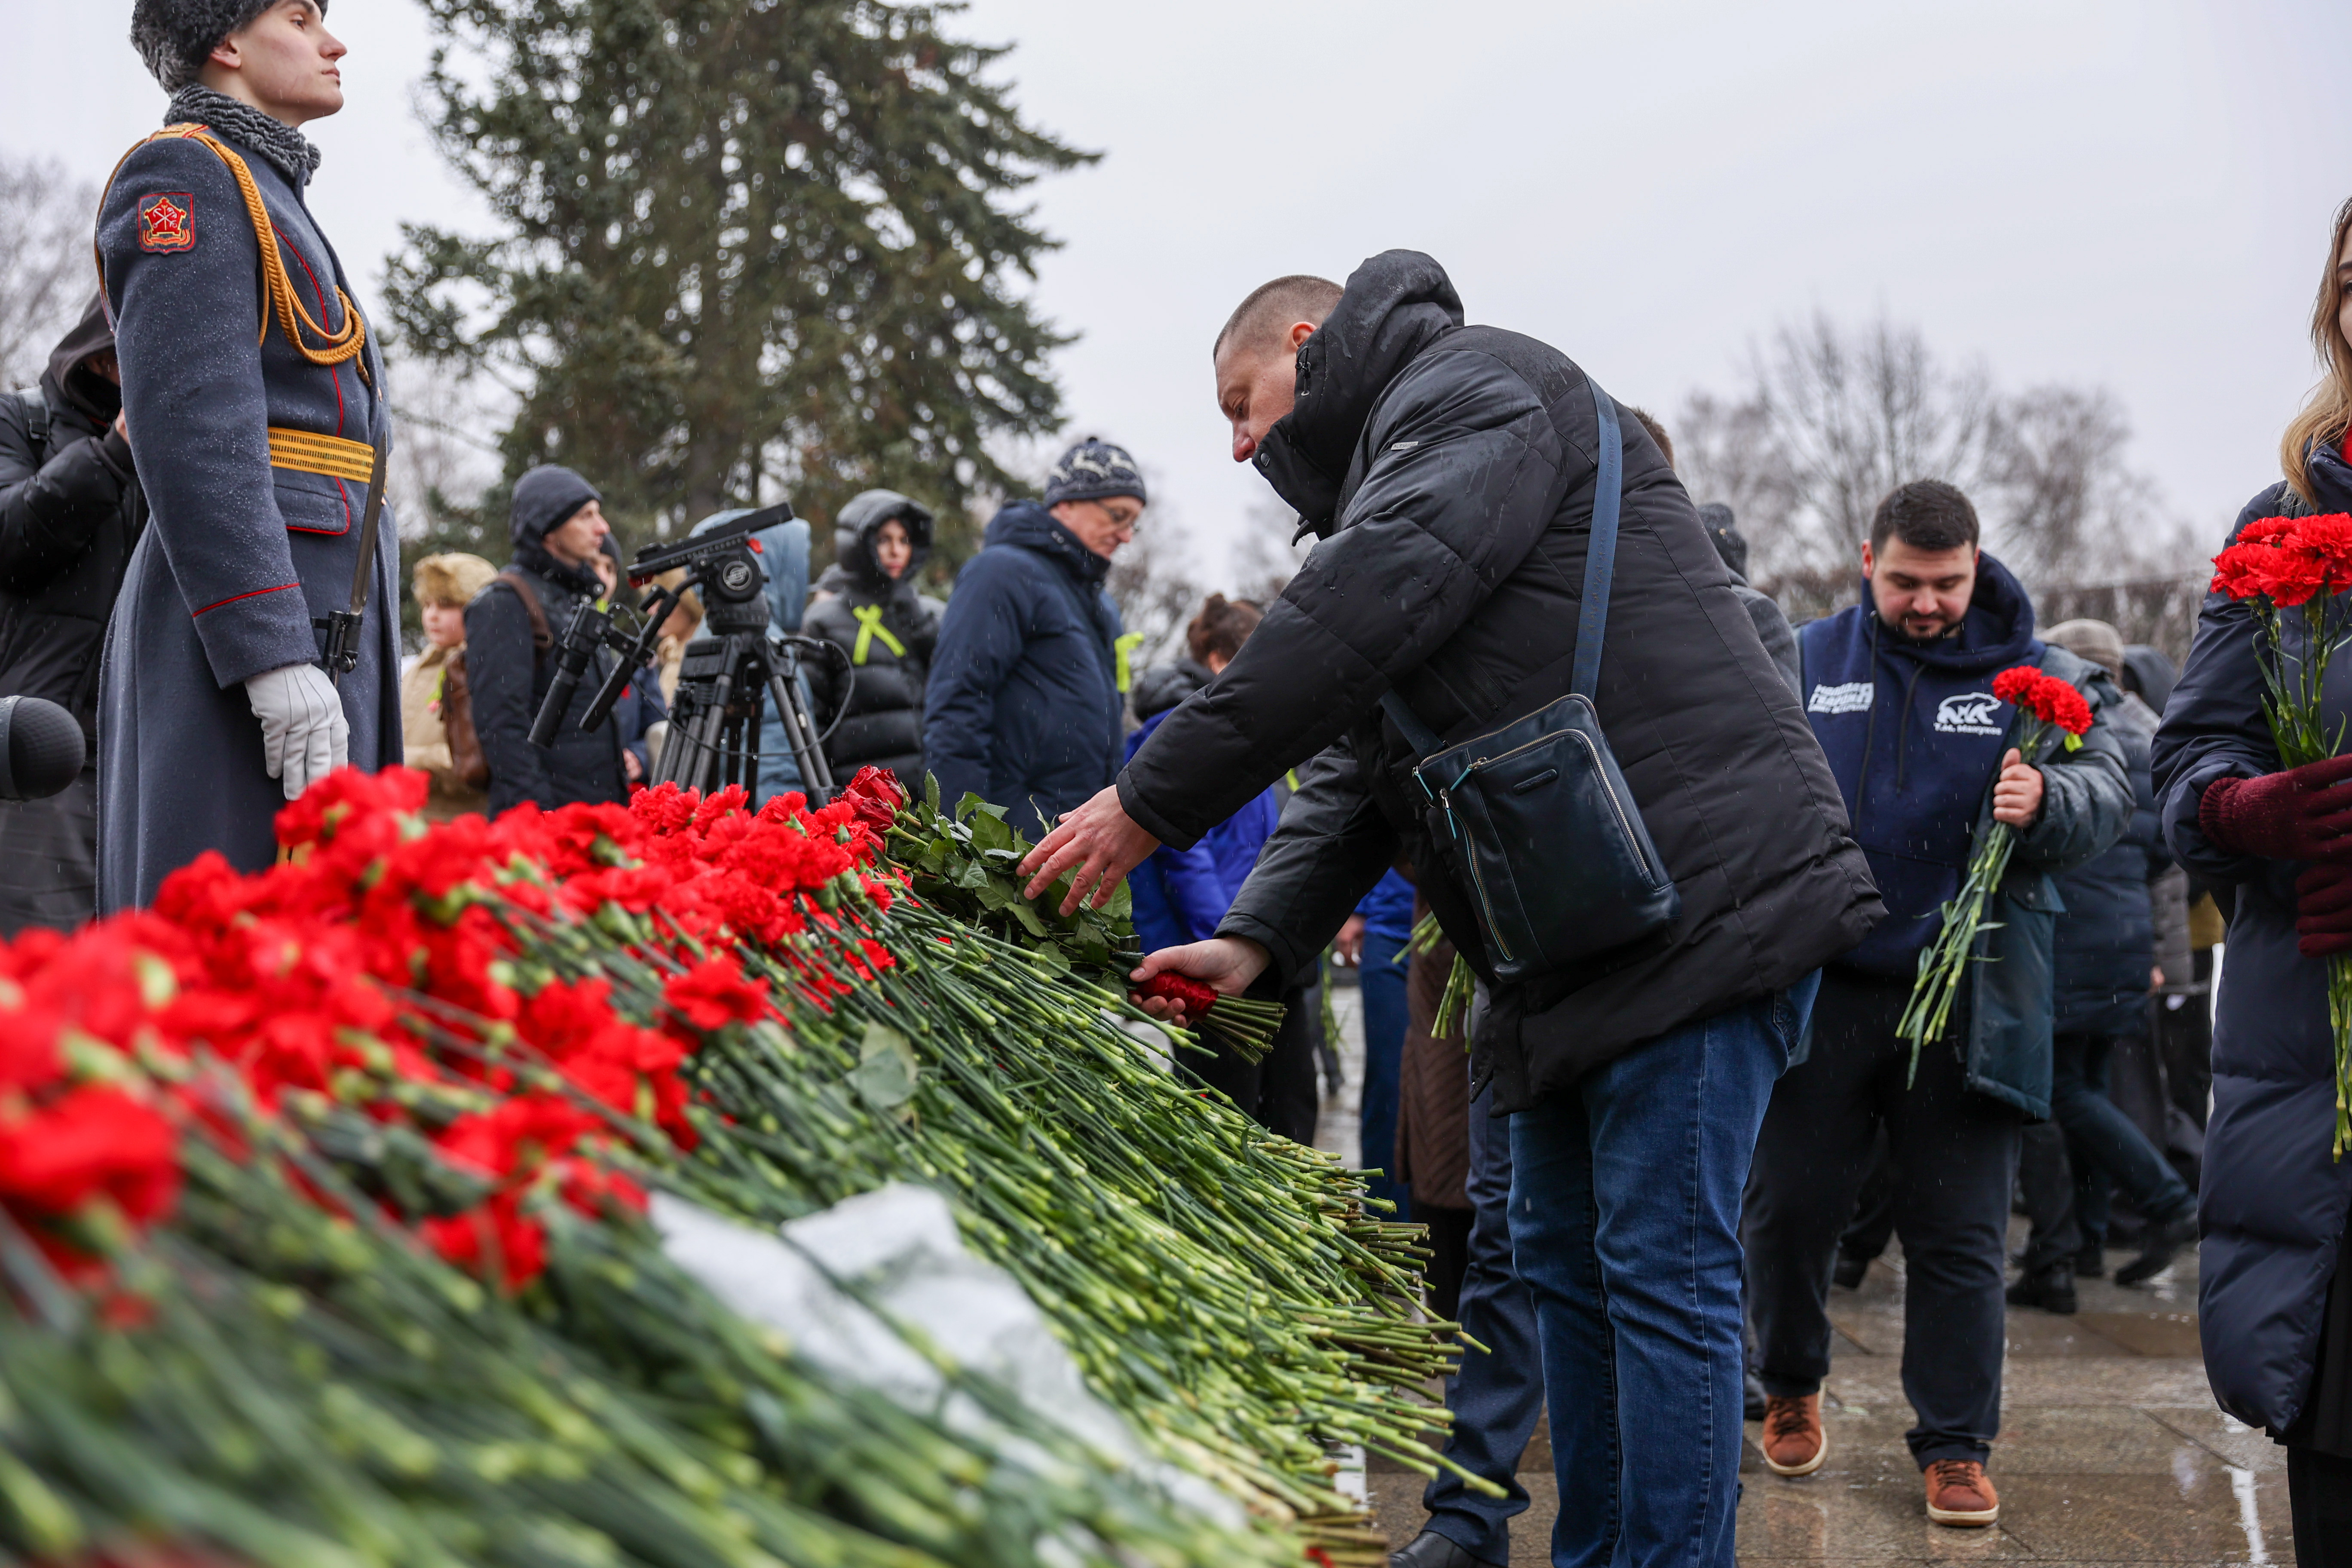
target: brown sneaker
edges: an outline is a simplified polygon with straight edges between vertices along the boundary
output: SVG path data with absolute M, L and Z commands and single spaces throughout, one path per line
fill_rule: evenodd
M 1820 1412 L 1821 1397 L 1820 1393 L 1803 1396 L 1770 1396 L 1767 1402 L 1760 1448 L 1765 1466 L 1774 1473 L 1787 1478 L 1811 1475 L 1822 1466 L 1827 1452 L 1826 1436 Z
M 1945 1526 L 1979 1527 L 1996 1524 L 1999 1515 L 1999 1497 L 1981 1463 L 1974 1460 L 1939 1460 L 1928 1465 L 1925 1477 L 1927 1510 L 1930 1520 Z

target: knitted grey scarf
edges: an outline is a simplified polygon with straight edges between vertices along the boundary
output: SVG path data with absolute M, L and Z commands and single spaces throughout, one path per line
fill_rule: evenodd
M 175 91 L 167 107 L 163 123 L 200 122 L 257 152 L 299 188 L 314 175 L 321 157 L 321 152 L 294 129 L 237 100 L 195 82 Z

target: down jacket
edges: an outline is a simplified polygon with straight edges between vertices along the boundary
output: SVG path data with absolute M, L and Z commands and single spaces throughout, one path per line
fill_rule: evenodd
M 847 669 L 833 659 L 813 658 L 805 664 L 819 729 L 833 727 L 824 749 L 835 783 L 845 784 L 863 765 L 887 766 L 916 795 L 922 789 L 922 721 L 924 692 L 942 606 L 917 592 L 914 584 L 931 549 L 932 521 L 929 512 L 902 495 L 877 489 L 862 493 L 845 506 L 836 523 L 836 563 L 821 584 L 834 594 L 808 606 L 803 624 L 803 634 L 831 641 L 847 657 Z M 883 571 L 875 556 L 875 539 L 884 523 L 898 520 L 908 531 L 912 548 L 909 561 L 895 581 Z
M 923 757 L 950 807 L 967 792 L 1005 807 L 1016 830 L 1036 841 L 1057 818 L 1112 783 L 1122 752 L 1121 618 L 1102 586 L 1110 563 L 1089 551 L 1037 502 L 1013 501 L 990 523 L 983 550 L 962 568 L 944 613 L 926 696 Z M 1239 801 L 1213 820 L 1232 815 Z
M 1265 988 L 1295 983 L 1391 863 L 1444 864 L 1414 797 L 1411 749 L 1377 705 L 1392 686 L 1450 744 L 1539 710 L 1567 691 L 1593 501 L 1599 424 L 1583 372 L 1553 348 L 1497 328 L 1469 327 L 1445 272 L 1426 255 L 1393 250 L 1367 261 L 1297 356 L 1296 408 L 1267 433 L 1255 464 L 1321 542 L 1228 668 L 1165 720 L 1118 781 L 1127 812 L 1165 843 L 1188 846 L 1295 765 L 1301 784 L 1220 931 L 1261 942 L 1274 957 Z M 1659 1034 L 1790 985 L 1867 931 L 1880 907 L 1829 771 L 1792 692 L 1769 657 L 1687 496 L 1653 442 L 1625 418 L 1622 522 L 1596 707 L 1614 753 L 1681 896 L 1681 917 L 1663 939 L 1519 984 L 1497 987 L 1474 1050 L 1503 1110 L 1523 1108 Z M 1489 983 L 1494 977 L 1465 889 L 1433 874 L 1423 886 L 1447 933 Z
M 2304 865 L 2232 854 L 2205 838 L 2197 822 L 2203 790 L 2215 780 L 2272 773 L 2282 766 L 2262 710 L 2264 689 L 2251 613 L 2241 604 L 2208 595 L 2184 670 L 2166 703 L 2152 751 L 2158 808 L 2168 845 L 2194 879 L 2236 889 L 2218 994 L 2211 1058 L 2213 1107 L 2208 1129 L 2200 1209 L 2199 1323 L 2208 1376 L 2222 1410 L 2277 1436 L 2294 1423 L 2306 1398 L 2352 1192 L 2352 1162 L 2331 1157 L 2336 1103 L 2325 963 L 2300 956 L 2294 927 L 2294 883 Z M 2309 461 L 2319 513 L 2352 511 L 2352 468 L 2334 450 L 2320 450 Z M 2326 724 L 2352 717 L 2352 659 L 2331 660 L 2322 691 Z M 2270 487 L 2246 506 L 2235 527 L 2289 510 L 2284 484 Z

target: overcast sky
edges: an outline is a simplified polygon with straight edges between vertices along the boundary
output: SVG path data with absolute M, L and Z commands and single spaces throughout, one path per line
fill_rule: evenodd
M 956 25 L 971 37 L 1017 45 L 1004 68 L 1030 120 L 1106 159 L 1034 188 L 1041 220 L 1066 246 L 1045 262 L 1036 295 L 1045 314 L 1082 337 L 1059 361 L 1073 430 L 1125 443 L 1160 479 L 1165 522 L 1220 541 L 1269 492 L 1230 458 L 1207 367 L 1213 332 L 1249 287 L 1285 271 L 1343 276 L 1365 256 L 1397 245 L 1430 251 L 1450 269 L 1472 319 L 1533 333 L 1569 353 L 1618 395 L 1671 419 L 1692 388 L 1733 389 L 1752 342 L 1809 310 L 1916 322 L 1945 353 L 1982 359 L 2001 384 L 2101 383 L 2120 395 L 2137 429 L 2132 459 L 2157 477 L 2174 510 L 2218 535 L 2244 500 L 2276 476 L 2275 440 L 2315 374 L 2304 331 L 2334 205 L 2352 191 L 2351 6 L 2339 0 L 2004 0 L 1969 5 L 1811 3 L 1412 4 L 1232 0 L 1127 7 L 1066 0 L 978 0 Z M 327 155 L 313 203 L 347 263 L 374 289 L 402 218 L 466 224 L 478 209 L 443 171 L 414 110 L 431 37 L 413 0 L 335 0 L 331 23 L 351 45 L 345 112 L 311 129 Z M 128 0 L 18 6 L 0 72 L 0 150 L 49 153 L 96 181 L 161 112 L 162 96 L 125 43 Z

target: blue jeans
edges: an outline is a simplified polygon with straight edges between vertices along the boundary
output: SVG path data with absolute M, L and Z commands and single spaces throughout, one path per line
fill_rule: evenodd
M 1536 1304 L 1559 1499 L 1551 1560 L 1556 1568 L 1732 1568 L 1743 1421 L 1740 1213 L 1743 1188 L 1769 1095 L 1803 1029 L 1818 979 L 1811 975 L 1791 990 L 1685 1025 L 1591 1072 L 1574 1088 L 1512 1118 L 1511 1227 L 1515 1263 Z
M 1398 962 L 1410 935 L 1368 929 L 1364 934 L 1360 969 L 1365 1047 L 1365 1069 L 1360 1103 L 1360 1157 L 1362 1169 L 1392 1172 L 1396 1168 L 1395 1143 L 1400 1096 L 1402 1050 L 1409 1021 L 1407 994 L 1408 963 Z M 1368 1180 L 1368 1195 L 1397 1204 L 1394 1221 L 1410 1218 L 1410 1188 L 1384 1174 Z
M 1534 1303 L 1513 1267 L 1509 1212 L 1512 1167 L 1509 1123 L 1491 1117 L 1492 1090 L 1474 1098 L 1468 1114 L 1470 1168 L 1466 1185 L 1475 1214 L 1458 1314 L 1465 1333 L 1490 1349 L 1490 1355 L 1465 1347 L 1458 1370 L 1447 1380 L 1446 1406 L 1454 1417 L 1444 1453 L 1461 1467 L 1506 1489 L 1507 1496 L 1494 1499 L 1470 1490 L 1457 1475 L 1443 1470 L 1424 1490 L 1423 1504 L 1431 1515 L 1423 1529 L 1444 1535 L 1475 1557 L 1497 1565 L 1509 1562 L 1508 1521 L 1528 1508 L 1529 1497 L 1515 1477 L 1543 1406 L 1544 1394 Z

